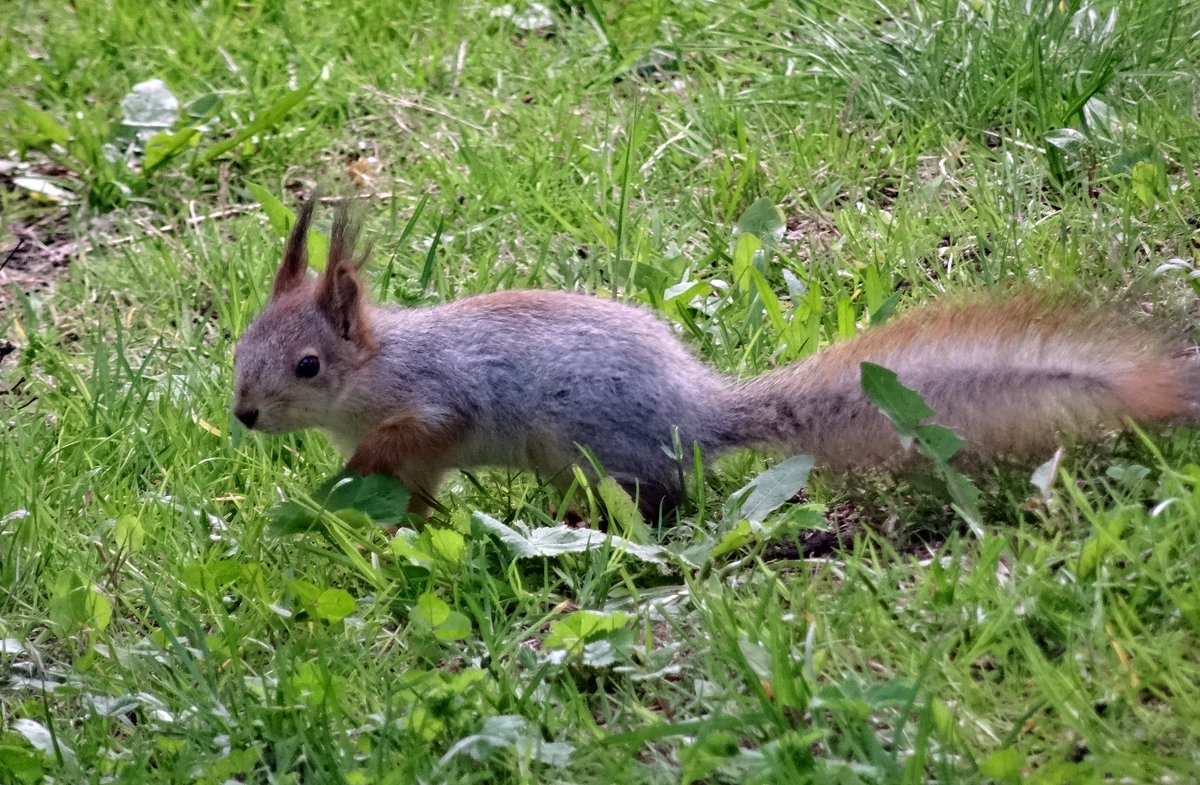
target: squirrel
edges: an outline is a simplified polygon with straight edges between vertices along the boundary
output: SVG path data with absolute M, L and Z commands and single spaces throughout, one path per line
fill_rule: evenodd
M 242 335 L 235 351 L 234 415 L 248 428 L 274 434 L 308 428 L 324 429 L 357 473 L 394 473 L 412 493 L 408 512 L 427 516 L 443 476 L 451 469 L 496 466 L 532 470 L 565 492 L 585 447 L 650 516 L 682 504 L 682 471 L 669 448 L 676 432 L 684 447 L 698 446 L 706 459 L 738 447 L 770 447 L 813 456 L 819 465 L 851 470 L 902 463 L 905 454 L 894 428 L 860 389 L 860 367 L 864 360 L 887 367 L 925 398 L 939 422 L 967 441 L 960 455 L 966 461 L 1047 458 L 1062 434 L 1085 438 L 1124 427 L 1127 421 L 1150 425 L 1200 421 L 1200 361 L 1173 355 L 1168 342 L 1095 309 L 1064 306 L 1035 295 L 928 305 L 758 378 L 737 382 L 699 361 L 663 322 L 642 308 L 585 294 L 525 289 L 473 296 L 432 307 L 408 308 L 373 304 L 359 274 L 367 255 L 354 256 L 359 224 L 343 206 L 334 218 L 325 270 L 313 281 L 308 274 L 307 238 L 315 202 L 309 200 L 300 210 L 274 278 L 270 301 Z

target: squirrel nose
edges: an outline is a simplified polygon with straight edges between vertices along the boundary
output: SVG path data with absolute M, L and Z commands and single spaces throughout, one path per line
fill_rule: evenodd
M 253 428 L 259 413 L 257 409 L 243 409 L 235 411 L 235 415 L 240 422 L 248 428 Z

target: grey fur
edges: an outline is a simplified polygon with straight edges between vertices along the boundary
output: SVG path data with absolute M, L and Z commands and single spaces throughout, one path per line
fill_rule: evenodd
M 311 304 L 272 303 L 244 334 L 237 351 L 235 410 L 258 409 L 257 429 L 272 433 L 320 427 L 348 454 L 387 416 L 389 405 L 402 401 L 430 424 L 462 432 L 449 460 L 454 467 L 503 466 L 532 471 L 564 488 L 571 481 L 571 464 L 587 465 L 579 447 L 587 447 L 610 476 L 641 497 L 647 509 L 680 503 L 679 469 L 668 454 L 676 428 L 683 444 L 697 443 L 708 453 L 724 447 L 713 438 L 713 424 L 719 421 L 729 382 L 696 360 L 663 324 L 642 309 L 594 297 L 558 292 L 543 291 L 504 295 L 484 295 L 429 308 L 370 307 L 366 314 L 379 351 L 362 362 L 346 361 L 352 348 Z M 295 378 L 294 364 L 308 352 L 319 356 L 323 372 L 312 381 Z

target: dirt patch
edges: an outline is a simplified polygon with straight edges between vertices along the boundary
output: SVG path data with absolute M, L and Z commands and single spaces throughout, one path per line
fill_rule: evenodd
M 14 288 L 27 293 L 43 289 L 59 277 L 79 250 L 78 236 L 68 207 L 50 202 L 39 203 L 17 184 L 24 178 L 53 184 L 74 178 L 74 174 L 67 169 L 43 157 L 31 153 L 28 161 L 0 161 L 0 187 L 11 194 L 8 205 L 11 210 L 0 231 L 0 315 L 12 303 Z
M 833 220 L 827 215 L 803 207 L 790 199 L 783 207 L 787 216 L 782 245 L 801 262 L 807 265 L 811 260 L 823 258 L 842 237 Z
M 821 529 L 801 530 L 794 539 L 783 539 L 766 547 L 764 558 L 768 561 L 790 560 L 831 557 L 846 549 L 852 548 L 856 538 L 861 537 L 869 523 L 856 505 L 850 502 L 842 502 L 830 507 L 826 514 L 827 527 Z M 807 494 L 802 492 L 800 501 L 807 501 Z
M 67 208 L 51 208 L 28 220 L 16 220 L 7 227 L 10 236 L 5 248 L 0 248 L 0 313 L 11 302 L 13 285 L 26 293 L 45 288 L 61 275 L 79 249 L 75 234 L 71 229 Z

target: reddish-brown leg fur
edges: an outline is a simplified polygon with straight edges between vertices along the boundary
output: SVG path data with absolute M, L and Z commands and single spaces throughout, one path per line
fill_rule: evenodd
M 426 517 L 429 512 L 442 477 L 449 467 L 445 461 L 445 445 L 455 443 L 455 434 L 445 429 L 435 430 L 418 420 L 404 420 L 383 425 L 364 438 L 348 462 L 348 468 L 361 474 L 388 473 L 397 476 L 411 493 L 406 512 Z

